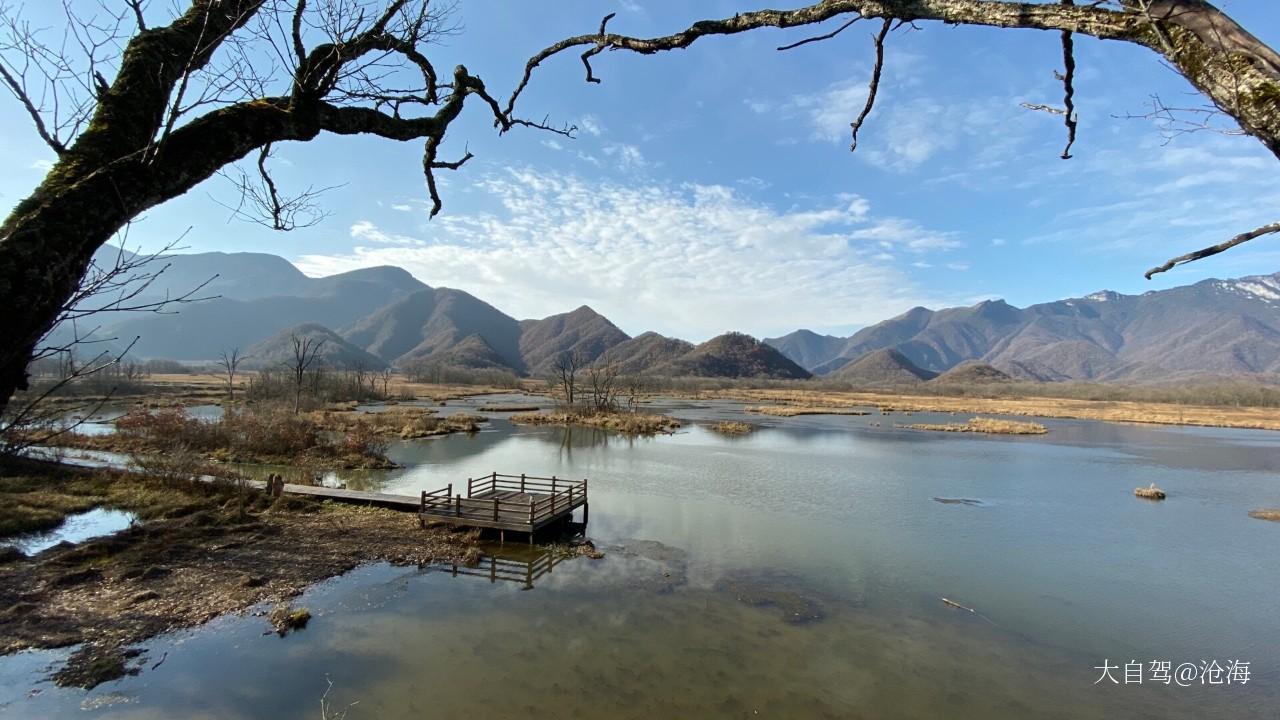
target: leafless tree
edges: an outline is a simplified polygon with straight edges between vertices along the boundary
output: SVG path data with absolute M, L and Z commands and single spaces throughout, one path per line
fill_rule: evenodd
M 872 39 L 875 56 L 865 104 L 850 126 L 852 150 L 858 147 L 858 133 L 876 104 L 888 36 L 893 32 L 916 29 L 915 22 L 933 21 L 949 24 L 1057 32 L 1063 53 L 1063 71 L 1054 73 L 1064 92 L 1062 105 L 1028 104 L 1029 109 L 1049 112 L 1063 118 L 1067 139 L 1061 157 L 1069 160 L 1079 124 L 1074 101 L 1074 34 L 1084 34 L 1101 40 L 1133 43 L 1158 53 L 1164 63 L 1183 76 L 1212 103 L 1212 108 L 1238 125 L 1240 132 L 1254 137 L 1280 159 L 1280 55 L 1206 0 L 1071 0 L 1052 2 L 1017 2 L 1010 0 L 826 0 L 790 10 L 762 10 L 736 13 L 730 18 L 700 20 L 671 35 L 643 38 L 610 32 L 607 27 L 615 14 L 606 15 L 595 32 L 566 38 L 545 48 L 529 60 L 522 79 L 506 104 L 505 111 L 510 116 L 536 68 L 558 54 L 579 50 L 588 83 L 600 83 L 591 60 L 606 50 L 622 50 L 647 55 L 686 48 L 702 38 L 735 34 L 765 28 L 793 28 L 840 22 L 833 30 L 778 46 L 782 52 L 830 39 L 862 20 L 879 21 Z M 1208 257 L 1264 235 L 1280 232 L 1280 221 L 1243 232 L 1224 242 L 1176 257 L 1146 272 L 1147 278 L 1183 263 Z M 1175 109 L 1165 107 L 1156 111 L 1157 116 L 1166 116 Z M 1197 110 L 1191 123 L 1204 120 Z
M 291 338 L 293 354 L 288 366 L 294 385 L 294 413 L 299 412 L 301 396 L 310 372 L 316 364 L 320 356 L 320 352 L 325 344 L 325 339 L 294 335 Z
M 612 361 L 588 365 L 587 370 L 588 391 L 590 395 L 592 410 L 598 413 L 605 413 L 614 411 L 616 407 L 618 389 L 617 385 L 620 373 L 620 366 Z
M 32 355 L 31 368 L 53 364 L 50 382 L 20 397 L 16 405 L 0 404 L 0 452 L 11 454 L 36 444 L 45 444 L 68 432 L 72 432 L 101 409 L 114 393 L 119 380 L 134 381 L 148 373 L 144 364 L 123 361 L 140 338 L 134 337 L 128 341 L 101 333 L 104 319 L 116 313 L 166 313 L 174 311 L 174 306 L 206 299 L 200 292 L 215 276 L 186 292 L 175 295 L 148 292 L 169 266 L 163 258 L 176 247 L 176 240 L 153 253 L 132 252 L 125 249 L 126 235 L 122 234 L 118 248 L 102 258 L 91 259 L 88 270 L 75 290 L 61 305 L 52 328 L 40 340 Z M 99 377 L 113 381 L 93 398 L 69 405 L 53 405 L 48 401 L 73 386 Z M 69 422 L 63 420 L 68 417 L 80 418 Z
M 552 369 L 552 383 L 558 387 L 564 398 L 567 408 L 573 409 L 576 403 L 577 377 L 578 372 L 586 365 L 586 359 L 580 351 L 576 350 L 562 351 L 556 356 Z
M 378 377 L 381 383 L 382 388 L 381 393 L 384 399 L 389 398 L 389 385 L 395 371 L 389 366 L 382 368 Z
M 26 199 L 17 204 L 0 226 L 0 305 L 24 308 L 0 318 L 0 411 L 16 390 L 27 388 L 26 368 L 36 348 L 84 277 L 95 250 L 147 209 L 183 194 L 219 172 L 227 170 L 240 197 L 234 212 L 280 230 L 309 225 L 323 215 L 312 187 L 291 196 L 272 179 L 268 170 L 272 149 L 287 141 L 307 142 L 323 134 L 370 135 L 395 141 L 418 141 L 432 216 L 442 207 L 434 173 L 460 167 L 472 157 L 470 151 L 448 160 L 440 155 L 446 133 L 471 98 L 485 109 L 500 133 L 521 125 L 569 134 L 573 129 L 523 120 L 503 111 L 481 80 L 462 65 L 440 74 L 429 57 L 433 45 L 457 31 L 450 3 L 425 0 L 114 0 L 49 2 L 63 12 L 65 22 L 50 28 L 31 24 L 18 0 L 0 0 L 0 84 L 30 118 L 34 133 L 56 156 L 51 170 Z M 256 153 L 254 168 L 237 173 L 228 167 Z
M 221 352 L 218 364 L 221 370 L 221 376 L 225 379 L 228 395 L 229 404 L 234 402 L 235 380 L 239 365 L 245 358 L 240 355 L 239 348 L 233 348 L 229 352 L 225 350 Z

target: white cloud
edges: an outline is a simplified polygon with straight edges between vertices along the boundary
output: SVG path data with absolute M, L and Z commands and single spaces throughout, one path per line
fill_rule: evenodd
M 372 221 L 362 220 L 357 222 L 350 227 L 350 235 L 354 240 L 382 245 L 423 245 L 422 241 L 409 236 L 387 233 L 378 228 Z
M 400 212 L 410 212 L 414 209 L 412 205 L 398 203 L 390 205 L 390 209 Z
M 576 124 L 577 127 L 590 135 L 598 137 L 604 133 L 604 127 L 594 115 L 588 114 L 581 117 Z
M 541 144 L 553 150 L 563 150 L 563 145 L 557 141 L 553 139 L 545 139 L 541 141 Z
M 915 253 L 920 253 L 931 250 L 944 250 L 957 248 L 963 245 L 956 237 L 954 233 L 930 230 L 922 227 L 913 221 L 899 218 L 884 218 L 867 227 L 851 232 L 850 238 L 876 241 L 883 247 L 900 247 Z
M 603 152 L 613 160 L 621 169 L 628 170 L 642 168 L 648 164 L 639 148 L 634 145 L 619 143 L 614 143 L 603 148 Z
M 388 233 L 365 221 L 352 227 L 352 236 L 379 246 L 356 248 L 348 254 L 303 256 L 297 265 L 310 274 L 326 274 L 387 263 L 404 267 L 428 284 L 461 288 L 518 317 L 542 317 L 587 302 L 633 334 L 651 329 L 700 340 L 731 328 L 761 334 L 783 333 L 822 317 L 833 327 L 875 322 L 916 304 L 948 302 L 919 290 L 890 260 L 897 251 L 917 252 L 957 244 L 953 237 L 895 218 L 874 218 L 865 199 L 849 195 L 808 208 L 782 211 L 748 199 L 726 186 L 598 183 L 569 175 L 512 169 L 477 182 L 476 190 L 492 194 L 500 209 L 492 213 L 436 218 L 430 242 Z
M 52 168 L 54 163 L 47 159 L 39 159 L 34 161 L 29 165 L 29 169 L 45 173 L 49 172 Z
M 1001 246 L 1005 245 L 1007 241 L 1002 238 L 994 238 L 989 241 L 992 246 Z

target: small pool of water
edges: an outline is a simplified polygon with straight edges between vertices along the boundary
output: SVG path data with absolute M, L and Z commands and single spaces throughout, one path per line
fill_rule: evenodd
M 0 542 L 0 546 L 12 547 L 29 556 L 37 554 L 62 542 L 79 543 L 94 538 L 113 534 L 127 528 L 136 521 L 135 513 L 114 509 L 96 508 L 85 512 L 68 516 L 61 525 L 50 531 L 19 536 Z

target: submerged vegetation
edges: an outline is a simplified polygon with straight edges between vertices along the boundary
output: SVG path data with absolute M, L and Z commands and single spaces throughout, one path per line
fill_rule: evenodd
M 931 431 L 1026 435 L 1047 433 L 1047 428 L 1040 423 L 976 417 L 962 423 L 919 423 L 902 426 L 910 429 Z
M 1134 495 L 1140 498 L 1155 500 L 1164 500 L 1167 496 L 1164 490 L 1157 487 L 1154 482 L 1147 487 L 1139 487 L 1134 490 Z
M 1261 509 L 1249 512 L 1250 517 L 1257 519 L 1280 522 L 1280 509 Z
M 749 434 L 755 430 L 755 426 L 748 423 L 736 421 L 720 421 L 710 425 L 710 429 L 715 432 L 725 435 L 736 436 Z

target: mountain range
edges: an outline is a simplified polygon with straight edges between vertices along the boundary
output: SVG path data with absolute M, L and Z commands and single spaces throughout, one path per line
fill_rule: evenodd
M 105 317 L 99 337 L 115 337 L 120 344 L 137 337 L 132 355 L 197 362 L 216 358 L 222 351 L 240 347 L 259 367 L 288 358 L 294 334 L 325 340 L 324 361 L 332 366 L 405 367 L 424 363 L 462 368 L 502 370 L 525 376 L 545 376 L 564 353 L 573 353 L 580 363 L 616 363 L 624 373 L 682 376 L 802 379 L 817 375 L 856 386 L 898 385 L 925 382 L 1067 381 L 1150 382 L 1209 376 L 1240 377 L 1280 382 L 1280 273 L 1200 283 L 1132 296 L 1106 291 L 1019 309 L 999 299 L 939 310 L 918 307 L 843 338 L 802 330 L 762 341 L 731 331 L 698 345 L 649 331 L 633 338 L 588 306 L 540 319 L 517 320 L 464 290 L 427 286 L 399 267 L 373 267 L 320 278 L 307 277 L 284 258 L 262 253 L 201 253 L 163 257 L 165 270 L 133 302 L 180 296 L 205 282 L 197 296 L 215 298 L 177 305 L 164 313 L 120 313 Z M 104 262 L 117 252 L 103 248 Z

